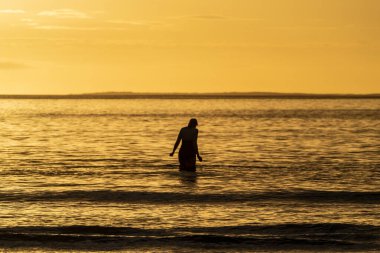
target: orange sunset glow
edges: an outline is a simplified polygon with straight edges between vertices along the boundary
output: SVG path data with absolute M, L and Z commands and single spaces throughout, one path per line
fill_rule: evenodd
M 20 0 L 10 1 L 0 0 L 0 94 L 61 94 L 113 91 L 150 92 L 222 92 L 237 91 L 242 92 L 257 91 L 323 93 L 380 93 L 380 65 L 380 2 L 376 0 L 170 0 L 63 0 L 56 1 L 36 0 Z
M 337 252 L 380 252 L 380 70 L 380 0 L 0 0 L 0 252 L 37 253 L 66 252 L 187 252 L 191 253 L 280 252 L 294 253 Z

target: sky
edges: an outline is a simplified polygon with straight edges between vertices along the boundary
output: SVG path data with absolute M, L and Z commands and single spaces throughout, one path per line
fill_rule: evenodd
M 380 93 L 380 1 L 376 0 L 53 0 L 0 0 L 0 94 L 64 94 L 117 91 L 124 92 L 287 92 L 327 93 Z

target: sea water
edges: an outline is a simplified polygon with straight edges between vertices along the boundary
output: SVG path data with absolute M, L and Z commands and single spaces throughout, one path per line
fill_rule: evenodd
M 229 251 L 294 251 L 348 250 L 375 251 L 380 249 L 380 100 L 360 99 L 108 99 L 34 99 L 0 100 L 0 248 L 18 251 L 92 251 L 103 250 L 172 252 Z M 181 127 L 186 126 L 190 118 L 197 118 L 199 123 L 199 150 L 205 161 L 197 162 L 197 173 L 179 173 L 177 155 L 169 156 Z

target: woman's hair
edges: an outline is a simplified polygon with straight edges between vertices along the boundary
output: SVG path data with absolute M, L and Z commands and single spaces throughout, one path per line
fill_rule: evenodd
M 195 128 L 198 124 L 197 119 L 193 118 L 191 119 L 190 120 L 188 124 L 188 127 Z

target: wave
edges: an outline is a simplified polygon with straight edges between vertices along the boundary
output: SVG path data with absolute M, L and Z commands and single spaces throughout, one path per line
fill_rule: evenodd
M 298 235 L 324 233 L 330 234 L 361 235 L 367 235 L 373 239 L 380 238 L 380 226 L 364 224 L 330 223 L 285 223 L 281 224 L 272 224 L 268 225 L 254 224 L 234 226 L 200 227 L 177 227 L 160 229 L 148 228 L 121 227 L 107 226 L 87 226 L 83 225 L 61 226 L 30 226 L 8 227 L 0 227 L 0 233 L 3 234 L 11 233 L 16 234 L 60 234 L 83 235 L 128 235 L 165 236 L 175 234 L 205 234 L 244 235 L 252 234 L 253 235 Z
M 86 191 L 74 190 L 76 191 L 51 192 L 21 193 L 10 193 L 0 192 L 0 202 L 9 201 L 27 202 L 48 201 L 78 201 L 101 202 L 153 203 L 156 204 L 179 203 L 209 203 L 258 202 L 262 201 L 281 202 L 295 202 L 330 203 L 349 203 L 372 204 L 380 204 L 380 192 L 362 192 L 340 191 L 276 191 L 266 192 L 244 193 L 209 193 L 197 194 L 174 192 L 155 192 L 133 191 L 120 191 L 104 190 Z
M 293 249 L 312 248 L 317 249 L 330 248 L 351 250 L 358 249 L 376 250 L 380 248 L 380 227 L 369 225 L 326 223 L 318 224 L 289 224 L 267 225 L 254 225 L 219 227 L 197 227 L 157 229 L 148 229 L 125 227 L 81 226 L 41 227 L 12 227 L 0 228 L 0 245 L 11 247 L 15 245 L 19 247 L 37 246 L 51 248 L 69 248 L 73 249 L 84 248 L 98 248 L 115 249 L 120 248 L 184 246 L 195 247 L 235 247 L 252 249 L 256 248 L 285 249 Z

